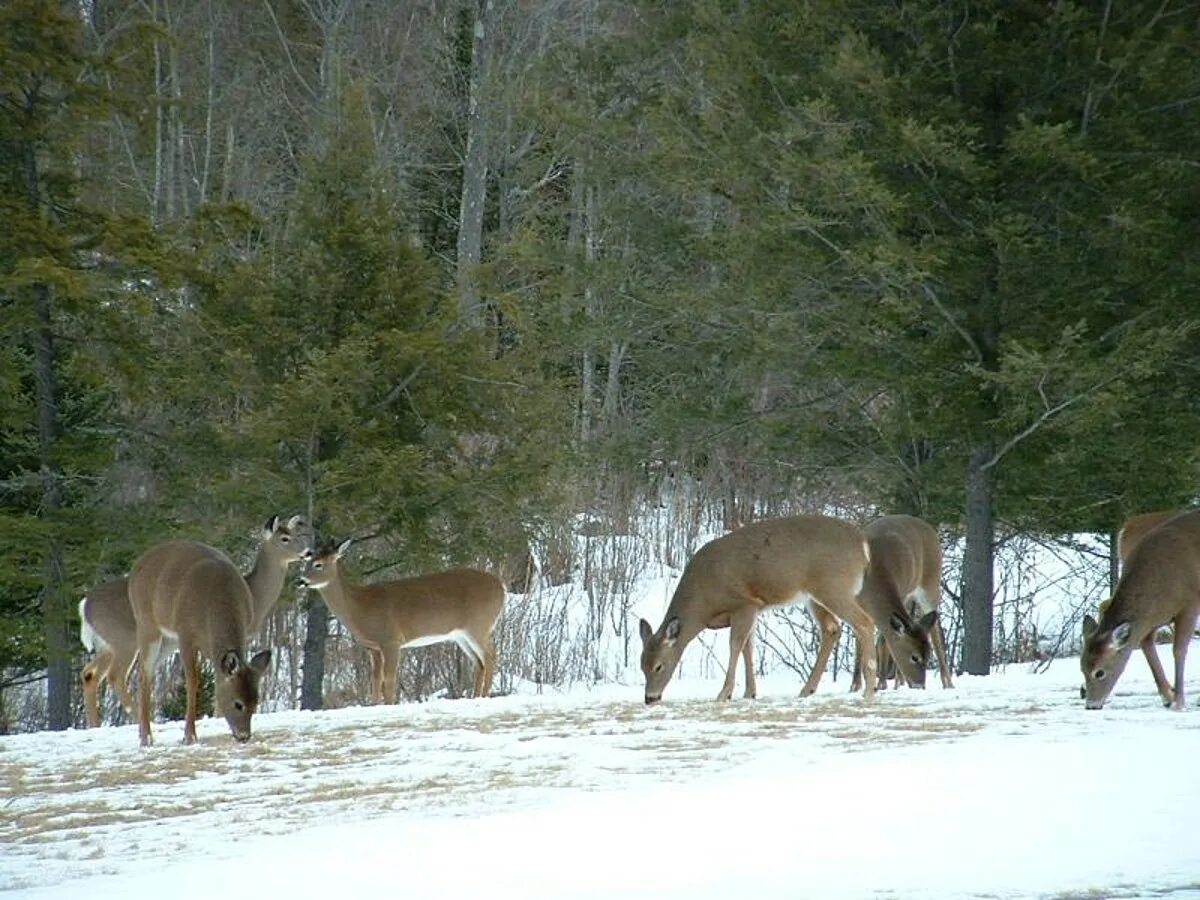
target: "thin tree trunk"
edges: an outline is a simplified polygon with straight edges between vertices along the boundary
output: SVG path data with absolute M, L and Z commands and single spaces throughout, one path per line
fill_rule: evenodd
M 162 52 L 159 39 L 155 37 L 153 44 L 155 108 L 155 126 L 154 177 L 151 210 L 151 221 L 156 224 L 160 219 L 164 179 L 164 146 L 165 116 L 163 95 Z M 158 4 L 156 0 L 151 7 L 153 22 L 158 23 Z
M 483 223 L 488 169 L 487 152 L 487 139 L 490 111 L 485 100 L 487 66 L 494 18 L 494 0 L 476 0 L 476 12 L 474 20 L 465 151 L 457 244 L 457 274 L 459 293 L 459 315 L 462 322 L 478 327 L 483 324 L 483 314 L 475 272 L 482 259 Z
M 323 690 L 328 630 L 328 610 L 319 592 L 311 589 L 306 591 L 308 604 L 303 649 L 303 670 L 301 686 L 301 710 L 317 710 L 323 708 Z M 311 434 L 308 442 L 307 477 L 307 518 L 315 542 L 316 536 L 314 467 L 317 459 L 317 437 Z
M 993 473 L 990 463 L 993 457 L 993 448 L 985 445 L 972 448 L 968 466 L 966 492 L 966 540 L 963 562 L 963 612 L 964 620 L 962 657 L 964 671 L 975 675 L 987 675 L 990 671 L 993 643 L 994 544 Z
M 61 470 L 56 458 L 56 446 L 60 428 L 57 382 L 55 372 L 56 355 L 52 325 L 52 294 L 49 285 L 39 284 L 33 288 L 34 308 L 36 325 L 32 335 L 38 433 L 38 456 L 42 488 L 41 515 L 42 519 L 53 519 L 62 507 Z M 70 610 L 64 587 L 62 555 L 56 541 L 51 541 L 43 556 L 43 586 L 39 598 L 42 609 L 47 666 L 47 703 L 48 727 L 53 730 L 64 730 L 72 724 L 71 703 Z M 23 164 L 27 204 L 34 212 L 41 209 L 40 183 L 36 157 L 33 146 L 25 145 Z

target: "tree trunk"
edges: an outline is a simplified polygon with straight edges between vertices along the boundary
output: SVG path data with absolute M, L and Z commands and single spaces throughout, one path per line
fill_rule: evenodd
M 308 594 L 309 604 L 306 616 L 306 630 L 303 651 L 303 669 L 301 687 L 301 710 L 317 710 L 323 708 L 323 687 L 325 671 L 325 661 L 328 627 L 328 611 L 326 605 L 317 592 L 310 590 Z
M 487 153 L 487 139 L 489 112 L 485 100 L 487 60 L 492 36 L 494 0 L 477 0 L 473 33 L 466 138 L 457 244 L 457 269 L 460 321 L 477 327 L 483 324 L 480 296 L 476 280 L 476 270 L 482 259 L 483 223 L 488 168 Z
M 36 326 L 32 334 L 38 432 L 38 454 L 42 491 L 40 516 L 44 519 L 55 519 L 62 505 L 61 469 L 56 459 L 56 444 L 60 429 L 55 361 L 56 355 L 52 325 L 52 293 L 48 284 L 38 284 L 33 289 L 34 309 Z M 51 541 L 44 554 L 42 564 L 44 580 L 39 599 L 42 608 L 47 667 L 47 705 L 48 727 L 52 730 L 64 730 L 72 725 L 71 704 L 72 668 L 71 661 L 70 604 L 65 594 L 62 555 L 56 542 Z M 40 181 L 34 147 L 27 143 L 24 148 L 23 170 L 27 204 L 35 213 L 41 209 Z
M 993 577 L 994 536 L 993 499 L 994 482 L 990 463 L 993 457 L 992 447 L 984 445 L 972 449 L 968 467 L 966 493 L 966 540 L 963 562 L 963 669 L 970 674 L 985 675 L 990 671 L 993 642 Z

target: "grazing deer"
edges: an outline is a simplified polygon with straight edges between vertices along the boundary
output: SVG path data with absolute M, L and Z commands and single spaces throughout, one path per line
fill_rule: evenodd
M 352 541 L 346 540 L 339 544 L 329 544 L 308 558 L 301 582 L 319 591 L 328 607 L 368 651 L 371 667 L 373 703 L 397 702 L 397 673 L 400 649 L 452 641 L 478 665 L 473 690 L 476 698 L 489 695 L 497 657 L 492 634 L 505 600 L 504 586 L 495 575 L 472 569 L 458 569 L 373 584 L 351 584 L 339 563 Z
M 642 645 L 641 666 L 646 680 L 645 703 L 658 703 L 687 645 L 704 629 L 730 628 L 730 655 L 725 681 L 717 700 L 728 700 L 732 695 L 739 653 L 743 657 L 746 680 L 745 698 L 757 696 L 753 667 L 753 634 L 758 613 L 764 608 L 804 602 L 822 629 L 822 642 L 813 671 L 800 695 L 809 696 L 816 688 L 843 619 L 850 623 L 863 646 L 871 646 L 873 622 L 857 600 L 868 567 L 869 551 L 863 533 L 853 524 L 825 516 L 795 516 L 750 524 L 707 543 L 697 551 L 686 566 L 657 632 L 643 619 L 639 622 Z M 871 699 L 876 688 L 874 657 L 863 662 L 869 670 L 863 697 Z
M 940 604 L 941 549 L 936 530 L 922 519 L 906 515 L 889 515 L 875 520 L 864 528 L 870 550 L 870 563 L 859 601 L 874 621 L 879 631 L 876 647 L 880 688 L 885 686 L 889 659 L 895 660 L 898 682 L 902 679 L 917 687 L 924 687 L 931 645 L 936 652 L 943 688 L 953 687 L 937 610 Z M 851 689 L 857 691 L 862 667 L 857 666 Z M 858 647 L 860 657 L 865 648 Z
M 1085 680 L 1083 691 L 1087 709 L 1101 709 L 1135 648 L 1140 645 L 1150 665 L 1159 692 L 1166 704 L 1176 710 L 1184 709 L 1184 677 L 1186 653 L 1200 610 L 1200 509 L 1167 517 L 1127 546 L 1129 553 L 1112 599 L 1102 605 L 1099 623 L 1089 615 L 1084 620 L 1081 665 Z M 1168 622 L 1174 623 L 1174 689 L 1167 681 L 1154 645 L 1157 628 Z
M 106 680 L 115 687 L 126 715 L 134 716 L 133 699 L 128 687 L 128 676 L 137 653 L 137 637 L 136 624 L 128 595 L 126 578 L 119 578 L 94 587 L 80 603 L 81 641 L 87 650 L 96 654 L 93 660 L 84 666 L 81 676 L 88 725 L 94 728 L 100 724 L 99 691 Z M 285 522 L 273 515 L 263 527 L 260 537 L 261 542 L 251 571 L 244 576 L 253 596 L 253 613 L 248 638 L 258 634 L 281 592 L 289 565 L 305 557 L 309 551 L 308 542 L 299 532 L 304 522 L 296 515 Z
M 176 540 L 153 546 L 134 563 L 128 578 L 128 592 L 136 624 L 139 683 L 139 736 L 142 747 L 152 744 L 150 717 L 155 667 L 165 639 L 177 643 L 184 670 L 187 701 L 184 744 L 195 743 L 199 673 L 198 653 L 212 661 L 215 674 L 215 707 L 225 718 L 235 739 L 242 743 L 251 736 L 251 719 L 258 706 L 260 680 L 270 660 L 270 650 L 263 650 L 247 661 L 245 647 L 254 616 L 252 595 L 245 579 L 225 554 L 199 542 Z
M 127 578 L 121 577 L 94 586 L 79 603 L 80 641 L 88 651 L 95 654 L 92 660 L 83 667 L 81 677 L 87 722 L 90 727 L 98 727 L 101 723 L 99 692 L 104 681 L 109 681 L 115 688 L 126 715 L 132 717 L 134 705 L 128 686 L 128 675 L 137 653 L 136 626 L 127 591 Z

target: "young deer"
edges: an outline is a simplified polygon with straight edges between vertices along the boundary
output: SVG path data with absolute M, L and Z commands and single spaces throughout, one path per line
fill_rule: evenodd
M 351 543 L 350 539 L 338 544 L 328 544 L 308 559 L 301 582 L 319 591 L 328 607 L 350 631 L 357 642 L 366 648 L 370 657 L 373 702 L 397 702 L 397 674 L 400 648 L 452 641 L 478 666 L 473 690 L 476 698 L 489 695 L 497 657 L 492 635 L 505 601 L 505 587 L 495 575 L 472 569 L 460 569 L 365 585 L 350 583 L 339 563 Z
M 1140 645 L 1152 670 L 1157 688 L 1166 704 L 1176 710 L 1184 709 L 1184 677 L 1186 653 L 1200 610 L 1200 509 L 1168 516 L 1131 543 L 1127 541 L 1128 555 L 1114 595 L 1102 608 L 1099 623 L 1089 615 L 1084 620 L 1081 665 L 1085 680 L 1083 691 L 1087 709 L 1101 709 L 1135 648 Z M 1169 622 L 1174 623 L 1174 689 L 1167 681 L 1154 644 L 1157 628 Z
M 940 604 L 941 549 L 936 530 L 923 520 L 908 515 L 889 515 L 875 520 L 864 528 L 870 551 L 870 564 L 859 601 L 873 619 L 879 631 L 876 647 L 880 688 L 885 685 L 889 659 L 896 661 L 898 683 L 902 679 L 917 687 L 924 687 L 931 645 L 936 653 L 943 688 L 953 687 L 937 610 Z M 857 690 L 861 667 L 857 667 L 851 690 Z M 858 647 L 860 657 L 865 648 Z
M 150 721 L 155 666 L 165 640 L 176 641 L 184 669 L 187 700 L 184 743 L 195 743 L 200 653 L 215 666 L 215 708 L 224 716 L 235 739 L 242 743 L 251 736 L 251 720 L 259 701 L 259 682 L 270 660 L 270 650 L 263 650 L 247 661 L 245 647 L 253 619 L 253 597 L 245 579 L 223 552 L 194 541 L 172 541 L 153 546 L 134 563 L 128 579 L 128 592 L 136 624 L 139 683 L 139 736 L 142 747 L 152 744 Z
M 686 566 L 659 629 L 655 632 L 646 620 L 639 621 L 642 644 L 641 666 L 646 680 L 645 700 L 648 705 L 659 701 L 686 647 L 704 629 L 730 628 L 730 655 L 725 681 L 717 700 L 728 700 L 732 695 L 739 653 L 743 657 L 746 680 L 745 698 L 757 696 L 753 667 L 753 634 L 758 613 L 765 607 L 805 603 L 822 628 L 822 642 L 813 671 L 800 694 L 809 696 L 816 688 L 840 628 L 840 620 L 847 620 L 864 646 L 871 646 L 874 625 L 857 600 L 868 567 L 869 551 L 863 533 L 851 523 L 824 516 L 796 516 L 750 524 L 701 546 Z M 863 696 L 870 701 L 876 688 L 874 657 L 863 662 L 869 670 Z
M 81 641 L 87 650 L 96 654 L 93 660 L 84 666 L 81 676 L 88 725 L 94 728 L 100 724 L 99 692 L 105 680 L 114 685 L 127 716 L 134 717 L 133 699 L 128 687 L 128 677 L 137 652 L 136 624 L 128 595 L 126 578 L 118 578 L 93 587 L 80 603 Z M 308 540 L 299 532 L 304 523 L 298 515 L 285 521 L 273 515 L 263 527 L 260 537 L 261 543 L 251 570 L 245 577 L 253 598 L 253 615 L 247 639 L 258 633 L 281 593 L 289 565 L 305 557 L 309 551 Z

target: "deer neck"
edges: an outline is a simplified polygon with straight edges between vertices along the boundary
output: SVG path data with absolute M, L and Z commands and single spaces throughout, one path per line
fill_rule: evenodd
M 252 594 L 251 626 L 250 634 L 257 634 L 263 625 L 268 614 L 280 595 L 286 578 L 287 566 L 271 556 L 264 547 L 259 549 L 253 568 L 244 578 Z
M 354 596 L 355 587 L 350 584 L 339 565 L 334 571 L 334 575 L 319 591 L 329 609 L 349 626 L 351 621 L 355 619 L 355 613 L 357 609 Z

